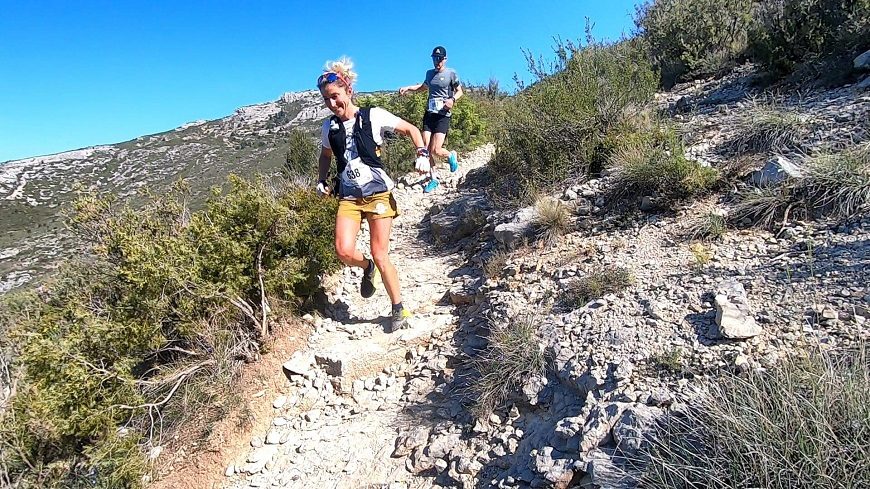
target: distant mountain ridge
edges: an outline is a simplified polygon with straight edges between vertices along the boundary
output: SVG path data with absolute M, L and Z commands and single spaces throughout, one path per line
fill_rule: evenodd
M 315 133 L 320 121 L 329 114 L 318 91 L 287 92 L 275 101 L 241 107 L 228 116 L 210 121 L 194 121 L 165 132 L 143 136 L 118 144 L 94 146 L 51 155 L 8 161 L 0 164 L 0 255 L 0 294 L 28 282 L 56 264 L 63 250 L 71 248 L 70 237 L 64 228 L 62 211 L 75 199 L 77 188 L 91 188 L 103 193 L 113 193 L 124 199 L 135 199 L 143 188 L 159 194 L 180 178 L 187 178 L 191 184 L 194 201 L 201 201 L 210 187 L 222 184 L 230 172 L 248 175 L 258 172 L 274 175 L 284 165 L 289 134 L 294 127 Z

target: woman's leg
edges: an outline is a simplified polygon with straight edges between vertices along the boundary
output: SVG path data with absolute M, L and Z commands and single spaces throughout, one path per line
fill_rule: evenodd
M 400 289 L 400 285 L 397 272 L 390 260 L 388 255 L 389 247 L 389 240 L 393 218 L 383 218 L 377 219 L 369 218 L 368 221 L 370 230 L 371 252 L 374 262 L 379 270 L 386 290 L 391 300 L 392 304 L 397 304 L 402 301 Z
M 356 249 L 356 242 L 361 222 L 352 217 L 340 215 L 336 217 L 335 240 L 335 245 L 337 254 L 340 260 L 347 265 L 364 268 L 369 264 L 360 251 Z

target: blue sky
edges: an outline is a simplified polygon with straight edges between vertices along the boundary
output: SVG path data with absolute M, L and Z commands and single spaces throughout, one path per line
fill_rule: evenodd
M 283 92 L 311 89 L 325 60 L 347 55 L 353 58 L 360 76 L 356 88 L 361 91 L 384 90 L 419 82 L 430 65 L 431 48 L 441 43 L 448 49 L 449 63 L 466 83 L 484 83 L 494 76 L 504 88 L 513 86 L 514 72 L 528 79 L 522 48 L 549 56 L 555 35 L 565 39 L 582 39 L 586 16 L 594 22 L 596 37 L 614 39 L 632 32 L 633 0 L 573 0 L 551 1 L 517 0 L 449 2 L 355 1 L 259 1 L 86 1 L 0 0 L 0 161 L 59 152 L 99 144 L 109 144 L 167 130 L 192 120 L 221 118 L 241 106 L 277 99 Z

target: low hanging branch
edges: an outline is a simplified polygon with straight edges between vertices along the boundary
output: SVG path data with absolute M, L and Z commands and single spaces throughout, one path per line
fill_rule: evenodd
M 160 407 L 169 401 L 187 377 L 203 367 L 215 364 L 215 360 L 206 360 L 172 376 L 171 379 L 178 379 L 164 399 L 155 403 L 147 403 L 135 406 L 125 405 L 114 405 L 113 408 L 127 409 L 131 410 L 148 408 L 149 409 Z M 153 384 L 157 382 L 149 382 Z

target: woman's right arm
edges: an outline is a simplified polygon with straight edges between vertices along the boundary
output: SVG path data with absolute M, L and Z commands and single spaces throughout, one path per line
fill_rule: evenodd
M 328 195 L 330 191 L 329 184 L 327 180 L 332 157 L 332 152 L 331 148 L 321 147 L 321 151 L 318 160 L 318 190 L 320 190 L 321 183 L 324 189 L 323 194 Z

